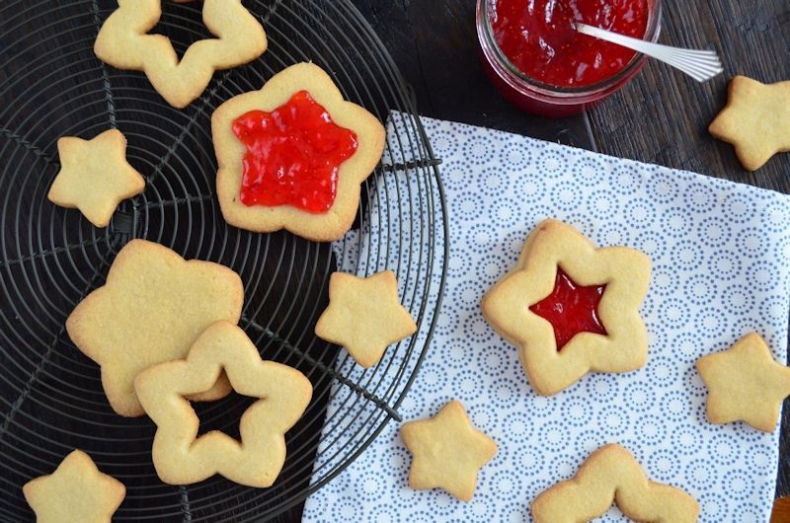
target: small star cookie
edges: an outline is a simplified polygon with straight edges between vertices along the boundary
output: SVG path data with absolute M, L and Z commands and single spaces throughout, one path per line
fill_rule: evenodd
M 312 394 L 312 384 L 301 372 L 285 365 L 261 359 L 257 348 L 240 328 L 230 322 L 218 322 L 207 329 L 195 342 L 186 359 L 162 363 L 140 373 L 135 380 L 135 389 L 145 410 L 158 427 L 154 439 L 152 453 L 154 465 L 158 475 L 165 483 L 179 485 L 197 483 L 218 473 L 236 483 L 253 487 L 268 487 L 274 483 L 284 463 L 286 452 L 284 435 L 300 418 L 309 404 Z M 240 442 L 218 431 L 212 431 L 198 437 L 199 421 L 186 396 L 210 390 L 224 369 L 235 391 L 245 396 L 259 399 L 242 414 L 240 422 Z
M 119 252 L 110 269 L 105 285 L 91 292 L 74 310 L 66 321 L 67 332 L 74 343 L 82 352 L 101 366 L 102 384 L 111 406 L 120 415 L 130 417 L 142 416 L 145 412 L 134 391 L 133 380 L 138 373 L 151 365 L 185 357 L 195 339 L 212 324 L 221 320 L 236 322 L 240 319 L 244 295 L 241 279 L 233 270 L 215 263 L 196 260 L 187 261 L 173 251 L 159 244 L 137 239 L 130 242 Z M 191 398 L 197 400 L 213 400 L 227 395 L 231 389 L 223 375 L 210 392 Z
M 709 132 L 717 138 L 734 145 L 739 160 L 747 170 L 754 171 L 760 168 L 776 153 L 790 151 L 790 81 L 786 81 L 767 85 L 743 76 L 735 76 L 730 82 L 728 90 L 728 103 L 709 126 Z
M 27 501 L 37 516 L 37 523 L 110 523 L 113 515 L 124 499 L 126 491 L 124 484 L 100 472 L 89 456 L 80 450 L 75 450 L 66 457 L 52 474 L 35 478 L 24 485 L 23 492 Z
M 61 137 L 57 143 L 61 167 L 48 193 L 48 199 L 59 206 L 79 209 L 86 218 L 97 227 L 106 227 L 120 202 L 141 193 L 145 186 L 145 179 L 126 161 L 126 139 L 120 131 L 112 129 L 102 133 L 90 140 L 85 140 L 75 137 Z
M 144 72 L 156 90 L 168 103 L 177 108 L 183 108 L 199 97 L 208 85 L 215 71 L 239 66 L 257 58 L 266 50 L 267 41 L 264 29 L 252 14 L 242 5 L 241 0 L 205 0 L 203 6 L 203 20 L 208 29 L 218 38 L 201 40 L 192 44 L 187 50 L 180 61 L 170 40 L 162 34 L 146 34 L 156 26 L 161 16 L 161 0 L 118 0 L 118 9 L 109 16 L 99 31 L 94 47 L 94 52 L 99 59 L 117 68 Z
M 441 488 L 462 501 L 471 501 L 476 485 L 478 471 L 493 458 L 498 448 L 496 442 L 473 426 L 467 415 L 463 406 L 459 401 L 450 401 L 431 419 L 406 422 L 401 429 L 401 436 L 406 446 L 413 455 L 409 478 L 409 486 L 416 490 Z
M 391 271 L 384 271 L 365 278 L 360 278 L 346 273 L 333 273 L 330 279 L 329 293 L 330 303 L 317 322 L 315 330 L 316 335 L 322 339 L 345 347 L 349 354 L 363 367 L 367 368 L 379 362 L 388 346 L 413 334 L 417 330 L 417 326 L 407 310 L 400 303 L 398 297 L 398 285 L 395 274 Z
M 652 264 L 646 255 L 634 249 L 619 246 L 598 248 L 574 228 L 550 218 L 540 223 L 526 239 L 517 267 L 498 282 L 486 293 L 481 303 L 483 315 L 495 330 L 507 340 L 518 347 L 521 363 L 533 388 L 541 395 L 553 395 L 574 383 L 589 371 L 615 373 L 632 371 L 645 365 L 647 354 L 647 331 L 638 309 L 647 294 Z
M 719 424 L 742 421 L 761 431 L 770 432 L 775 430 L 780 414 L 783 400 L 790 395 L 790 368 L 775 361 L 766 342 L 756 333 L 752 332 L 742 338 L 727 350 L 702 357 L 697 361 L 696 366 L 708 390 L 707 410 L 708 418 L 712 423 Z
M 614 501 L 624 515 L 636 521 L 647 523 L 696 523 L 699 512 L 699 505 L 691 496 L 678 488 L 650 481 L 634 457 L 624 448 L 614 443 L 600 448 L 590 455 L 572 479 L 560 482 L 540 494 L 532 503 L 531 509 L 535 523 L 573 523 L 593 520 L 605 514 Z

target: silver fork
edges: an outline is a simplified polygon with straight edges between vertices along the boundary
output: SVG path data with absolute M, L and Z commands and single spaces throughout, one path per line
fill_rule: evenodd
M 684 72 L 699 82 L 703 82 L 716 76 L 723 71 L 718 55 L 714 51 L 704 50 L 694 50 L 674 47 L 650 42 L 626 36 L 596 27 L 581 23 L 576 23 L 576 30 L 580 33 L 589 35 L 636 51 L 666 63 Z

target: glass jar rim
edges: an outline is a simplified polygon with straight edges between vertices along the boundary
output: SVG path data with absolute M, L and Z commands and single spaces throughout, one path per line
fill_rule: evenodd
M 485 52 L 487 47 L 494 54 L 496 59 L 509 75 L 510 79 L 548 96 L 587 96 L 608 90 L 634 74 L 641 66 L 646 57 L 639 53 L 635 53 L 634 57 L 619 71 L 612 76 L 591 84 L 577 87 L 563 87 L 543 82 L 527 75 L 516 67 L 507 57 L 501 49 L 494 36 L 489 9 L 489 4 L 495 0 L 478 0 L 478 26 L 482 26 L 487 45 L 483 46 Z M 662 0 L 646 0 L 649 4 L 649 16 L 645 31 L 645 41 L 657 42 L 661 28 Z

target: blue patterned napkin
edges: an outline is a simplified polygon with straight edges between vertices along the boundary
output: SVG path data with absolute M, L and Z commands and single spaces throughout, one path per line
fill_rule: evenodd
M 423 119 L 436 156 L 442 159 L 441 174 L 449 209 L 450 252 L 447 285 L 435 335 L 418 377 L 399 411 L 406 420 L 431 416 L 447 401 L 456 398 L 465 404 L 474 424 L 499 442 L 499 453 L 481 472 L 473 502 L 461 503 L 440 490 L 413 492 L 406 484 L 411 458 L 398 435 L 399 424 L 392 422 L 351 466 L 306 501 L 304 522 L 530 522 L 529 505 L 540 491 L 572 475 L 592 451 L 608 442 L 618 442 L 632 451 L 652 479 L 685 489 L 701 503 L 700 522 L 768 522 L 774 494 L 779 433 L 764 434 L 742 424 L 711 425 L 705 417 L 706 390 L 693 364 L 700 356 L 726 348 L 744 334 L 755 329 L 765 337 L 777 358 L 786 362 L 790 284 L 790 201 L 785 195 L 694 174 L 624 160 L 510 134 L 453 123 Z M 479 301 L 488 288 L 514 266 L 527 233 L 546 216 L 572 224 L 599 245 L 628 245 L 646 252 L 653 260 L 653 279 L 642 312 L 649 331 L 649 358 L 646 367 L 625 375 L 590 374 L 554 397 L 538 397 L 527 383 L 514 348 L 493 332 L 480 314 Z M 355 238 L 361 253 L 377 240 L 364 229 Z M 600 522 L 628 521 L 615 507 Z M 347 269 L 365 273 L 367 267 L 346 264 Z M 409 161 L 408 157 L 386 157 L 387 162 Z M 351 376 L 360 370 L 351 367 L 339 370 Z M 338 436 L 336 427 L 327 430 L 326 438 Z M 398 183 L 397 173 L 381 187 Z M 397 212 L 386 208 L 373 208 L 373 213 Z M 329 411 L 342 398 L 340 393 L 330 403 Z

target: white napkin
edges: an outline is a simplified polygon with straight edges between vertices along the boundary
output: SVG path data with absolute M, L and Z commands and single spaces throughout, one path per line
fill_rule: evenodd
M 440 169 L 448 203 L 450 251 L 447 284 L 435 335 L 415 383 L 398 410 L 406 420 L 433 416 L 449 399 L 461 399 L 476 426 L 499 442 L 498 454 L 480 473 L 473 501 L 462 504 L 441 490 L 412 491 L 406 483 L 411 457 L 399 437 L 399 423 L 391 422 L 355 462 L 306 501 L 303 522 L 531 522 L 529 504 L 543 490 L 572 475 L 593 450 L 608 442 L 618 442 L 632 451 L 652 480 L 668 483 L 689 492 L 701 505 L 700 522 L 768 522 L 775 488 L 779 430 L 767 435 L 741 423 L 719 426 L 707 422 L 705 411 L 706 390 L 693 364 L 700 356 L 724 349 L 750 330 L 764 335 L 777 359 L 786 362 L 790 287 L 790 201 L 785 195 L 690 173 L 615 158 L 506 133 L 423 118 L 435 155 L 443 161 Z M 527 233 L 546 216 L 570 223 L 599 245 L 630 245 L 648 254 L 653 262 L 653 278 L 642 312 L 650 335 L 648 364 L 642 369 L 623 375 L 590 374 L 554 397 L 538 397 L 527 383 L 514 348 L 492 331 L 480 314 L 479 301 L 488 288 L 514 266 Z M 615 507 L 600 522 L 628 521 Z M 330 415 L 351 392 L 343 392 L 329 402 Z M 362 252 L 373 239 L 363 228 L 358 238 Z M 324 439 L 338 439 L 338 427 L 327 427 Z M 347 364 L 340 372 L 351 376 L 360 371 Z M 352 264 L 345 267 L 364 273 L 369 268 Z M 387 162 L 409 161 L 409 157 L 386 157 Z M 372 213 L 397 211 L 373 207 Z M 385 185 L 398 182 L 396 174 Z

